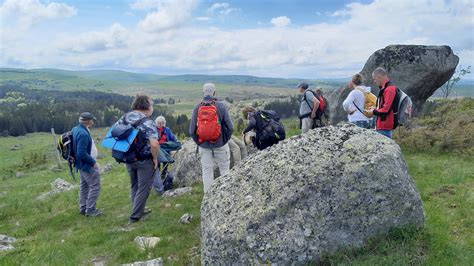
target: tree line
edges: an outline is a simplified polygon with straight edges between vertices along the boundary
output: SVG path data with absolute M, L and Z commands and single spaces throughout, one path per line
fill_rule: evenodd
M 56 133 L 61 133 L 69 130 L 78 123 L 79 114 L 85 111 L 91 112 L 97 117 L 96 126 L 101 127 L 106 127 L 110 126 L 114 123 L 126 112 L 130 111 L 130 107 L 134 97 L 111 93 L 92 91 L 76 91 L 72 92 L 51 90 L 39 90 L 29 89 L 17 84 L 6 84 L 0 86 L 0 132 L 1 136 L 20 136 L 28 133 L 39 132 L 50 132 L 51 128 L 55 129 Z M 189 125 L 189 121 L 186 115 L 175 116 L 170 112 L 166 106 L 156 105 L 153 117 L 160 115 L 164 115 L 167 121 L 167 126 L 171 127 L 176 134 L 187 134 L 187 130 Z

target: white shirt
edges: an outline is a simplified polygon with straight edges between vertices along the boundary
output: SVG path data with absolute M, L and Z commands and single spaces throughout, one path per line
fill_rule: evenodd
M 91 154 L 90 154 L 93 159 L 96 160 L 98 155 L 98 150 L 96 146 L 93 138 L 91 134 L 92 145 L 91 148 Z M 88 128 L 89 132 L 91 131 Z
M 354 104 L 356 104 L 359 109 L 363 111 L 364 111 L 365 99 L 364 93 L 359 90 L 361 90 L 366 91 L 364 92 L 370 91 L 370 87 L 358 86 L 352 90 L 344 101 L 343 104 L 343 108 L 346 112 L 355 110 L 355 112 L 351 115 L 348 114 L 348 121 L 350 122 L 361 121 L 367 121 L 371 120 L 371 118 L 367 118 L 364 114 L 359 111 Z

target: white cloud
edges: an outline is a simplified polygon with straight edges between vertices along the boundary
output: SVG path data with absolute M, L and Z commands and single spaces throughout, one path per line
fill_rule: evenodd
M 99 31 L 95 31 L 84 33 L 78 36 L 68 36 L 64 38 L 64 40 L 59 42 L 58 47 L 60 49 L 67 52 L 78 53 L 95 53 L 97 52 L 115 49 L 126 48 L 131 37 L 131 36 L 127 29 L 120 25 L 121 24 L 116 23 L 104 31 L 100 32 Z
M 209 17 L 196 17 L 196 20 L 199 21 L 208 21 L 212 19 Z
M 40 23 L 44 21 L 67 18 L 76 15 L 76 9 L 73 7 L 63 3 L 51 2 L 47 4 L 43 4 L 38 0 L 6 0 L 0 7 L 0 17 L 2 17 L 2 30 L 9 27 L 13 27 L 17 30 L 28 30 L 35 24 Z
M 116 24 L 104 30 L 85 33 L 75 36 L 69 35 L 39 43 L 29 49 L 31 42 L 18 43 L 6 43 L 0 62 L 2 66 L 26 67 L 99 68 L 105 67 L 140 71 L 141 69 L 154 70 L 160 73 L 183 73 L 246 74 L 281 77 L 347 77 L 361 70 L 368 57 L 377 50 L 391 44 L 448 45 L 459 55 L 463 66 L 474 65 L 474 42 L 471 34 L 474 27 L 472 19 L 472 4 L 468 1 L 446 1 L 378 0 L 368 4 L 349 4 L 340 12 L 347 13 L 346 17 L 337 17 L 337 23 L 326 22 L 304 26 L 282 27 L 270 27 L 259 26 L 255 29 L 241 29 L 227 30 L 205 27 L 182 27 L 177 30 L 176 24 L 167 31 L 155 32 L 143 27 L 129 28 Z M 382 19 L 377 15 L 386 13 L 397 14 L 397 19 Z M 195 22 L 198 18 L 190 18 Z
M 281 17 L 272 18 L 270 22 L 276 27 L 285 27 L 291 24 L 291 19 L 285 16 L 279 16 Z
M 136 0 L 136 1 L 130 4 L 130 8 L 136 10 L 145 10 L 158 8 L 163 1 L 161 0 Z
M 222 9 L 226 9 L 230 6 L 229 5 L 228 3 L 214 3 L 209 9 L 210 12 L 215 12 L 217 10 Z
M 169 30 L 181 27 L 182 26 L 192 20 L 191 13 L 195 8 L 197 4 L 197 0 L 186 0 L 182 1 L 158 1 L 158 10 L 147 14 L 145 18 L 139 22 L 139 26 L 142 30 L 150 32 L 157 32 Z
M 238 8 L 231 8 L 229 4 L 227 3 L 214 3 L 208 10 L 208 12 L 212 13 L 216 13 L 217 12 L 221 15 L 228 15 L 233 12 L 235 12 L 239 10 Z

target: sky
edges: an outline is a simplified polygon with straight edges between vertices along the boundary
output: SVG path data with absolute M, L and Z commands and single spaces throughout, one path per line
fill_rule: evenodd
M 186 74 L 228 74 L 291 78 L 317 78 L 348 77 L 361 70 L 369 56 L 376 51 L 392 44 L 449 45 L 460 58 L 460 66 L 464 68 L 474 64 L 474 9 L 472 0 L 322 0 L 260 0 L 77 0 L 2 0 L 0 4 L 0 67 L 25 68 L 57 68 L 75 70 L 112 69 L 163 75 Z M 473 72 L 467 78 L 474 79 Z

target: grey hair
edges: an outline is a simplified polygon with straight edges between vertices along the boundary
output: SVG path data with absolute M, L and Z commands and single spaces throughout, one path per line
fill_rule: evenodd
M 164 116 L 159 116 L 155 119 L 155 123 L 158 123 L 160 121 L 164 122 L 164 126 L 166 126 L 166 120 Z
M 387 71 L 383 68 L 382 67 L 378 67 L 373 71 L 372 75 L 388 76 L 388 75 Z

